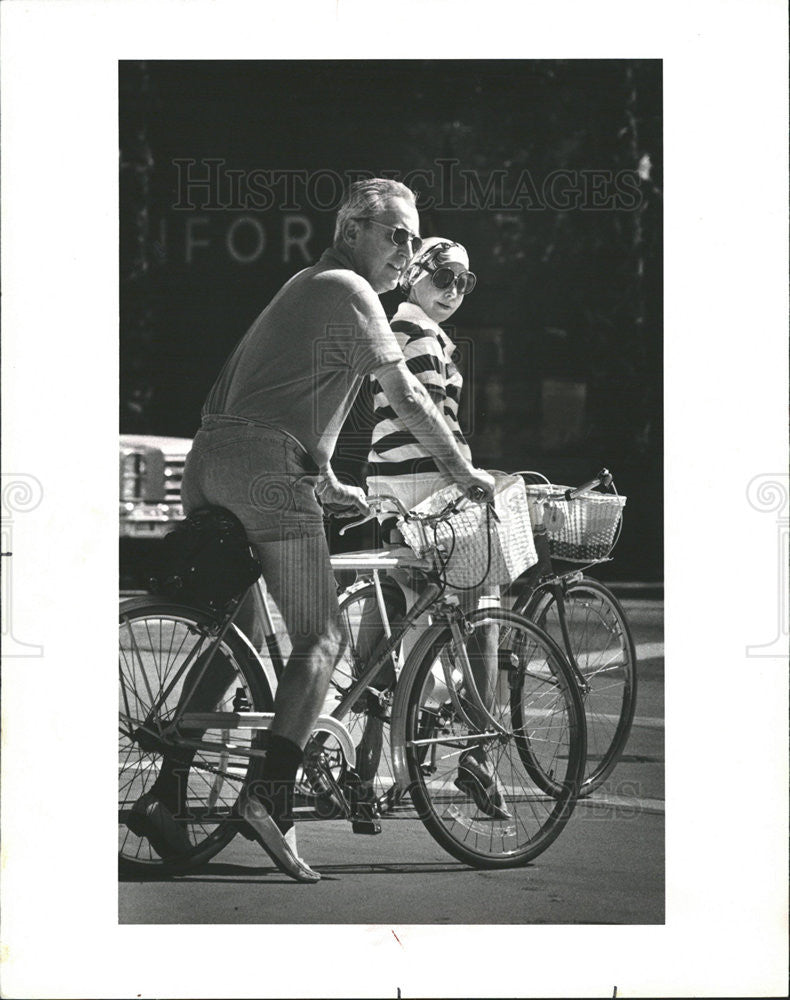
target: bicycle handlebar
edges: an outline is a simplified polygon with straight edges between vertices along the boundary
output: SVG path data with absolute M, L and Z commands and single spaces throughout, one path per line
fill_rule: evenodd
M 612 474 L 604 467 L 599 472 L 596 477 L 575 488 L 553 487 L 554 492 L 547 492 L 541 498 L 537 499 L 537 503 L 545 503 L 551 500 L 562 500 L 571 501 L 577 499 L 583 494 L 600 486 L 607 490 L 611 489 L 614 493 L 618 492 L 614 487 Z M 537 476 L 544 482 L 540 484 L 528 483 L 528 485 L 539 485 L 543 488 L 547 487 L 552 491 L 552 485 L 542 473 L 523 470 L 514 474 L 524 476 Z
M 583 493 L 592 490 L 601 485 L 605 488 L 610 488 L 612 481 L 612 474 L 604 467 L 595 478 L 574 489 L 567 489 L 564 493 L 564 498 L 569 501 L 576 499 Z
M 361 519 L 345 525 L 338 533 L 343 536 L 346 531 L 372 520 L 380 513 L 398 513 L 406 520 L 427 522 L 444 520 L 456 512 L 462 502 L 466 500 L 476 503 L 486 502 L 486 492 L 480 487 L 469 487 L 471 488 L 455 500 L 447 504 L 441 511 L 431 514 L 419 514 L 408 510 L 397 497 L 387 494 L 372 494 L 367 497 L 368 504 L 371 509 L 370 513 Z M 389 509 L 383 505 L 388 500 L 394 507 Z
M 380 503 L 385 500 L 389 500 L 396 504 L 399 512 L 407 517 L 408 513 L 398 499 L 393 496 L 383 494 L 381 495 L 369 495 L 367 499 L 370 509 L 370 513 L 361 518 L 346 525 L 338 531 L 340 536 L 344 535 L 348 530 L 362 525 L 376 518 L 378 514 L 385 512 Z
M 448 503 L 444 509 L 434 514 L 419 514 L 408 510 L 398 498 L 389 494 L 371 494 L 367 498 L 371 513 L 346 525 L 338 532 L 342 536 L 347 531 L 370 521 L 382 513 L 398 513 L 406 520 L 427 522 L 443 520 L 457 511 L 461 503 L 466 500 L 476 503 L 486 502 L 486 492 L 480 487 L 473 486 L 454 501 Z M 601 486 L 605 489 L 612 487 L 613 477 L 607 468 L 602 468 L 596 477 L 575 488 L 569 488 L 560 493 L 553 495 L 555 499 L 563 498 L 568 501 L 575 500 L 584 493 Z M 394 506 L 388 509 L 384 505 L 387 501 Z

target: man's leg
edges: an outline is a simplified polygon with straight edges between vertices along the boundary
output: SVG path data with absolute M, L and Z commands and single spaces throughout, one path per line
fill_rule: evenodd
M 255 550 L 261 562 L 268 590 L 278 607 L 291 640 L 292 649 L 278 685 L 262 779 L 251 791 L 262 801 L 282 832 L 287 832 L 293 824 L 291 813 L 296 772 L 302 761 L 302 753 L 324 704 L 332 672 L 341 652 L 343 641 L 334 579 L 325 538 L 321 536 L 299 537 L 281 541 L 255 543 Z
M 240 801 L 241 814 L 248 824 L 245 833 L 258 841 L 282 870 L 299 882 L 315 882 L 321 877 L 298 856 L 292 812 L 296 773 L 302 762 L 304 749 L 324 704 L 332 672 L 342 649 L 342 638 L 334 578 L 323 533 L 313 537 L 298 537 L 282 541 L 254 542 L 269 592 L 277 604 L 291 638 L 292 650 L 278 685 L 273 723 L 269 733 L 261 780 L 251 784 Z
M 186 803 L 186 787 L 191 765 L 198 750 L 184 747 L 163 755 L 159 772 L 149 791 L 157 800 L 167 806 L 174 815 L 182 813 Z M 221 699 L 229 690 L 238 675 L 232 664 L 218 649 L 205 671 L 188 703 L 179 698 L 178 707 L 184 711 L 205 712 L 217 710 Z M 187 673 L 181 691 L 188 691 L 195 676 L 202 670 L 209 650 L 200 655 Z M 206 730 L 191 730 L 183 729 L 181 734 L 188 739 L 201 739 Z
M 212 641 L 209 637 L 206 641 L 207 649 L 200 654 L 187 672 L 182 684 L 182 694 L 179 698 L 178 708 L 185 711 L 198 712 L 214 711 L 237 677 L 236 670 L 221 650 L 217 650 L 197 685 L 187 705 L 183 701 L 183 693 L 189 691 L 195 679 L 201 672 L 211 648 Z M 180 812 L 184 802 L 185 784 L 191 763 L 197 751 L 180 747 L 177 752 L 164 755 L 157 778 L 149 791 L 174 812 Z M 253 600 L 251 593 L 243 602 L 234 622 L 249 635 L 253 632 L 254 614 Z M 205 730 L 183 730 L 184 737 L 199 740 Z
M 271 731 L 304 747 L 324 704 L 332 672 L 342 649 L 343 642 L 335 582 L 325 538 L 321 536 L 256 543 L 255 548 L 262 565 L 267 588 L 278 607 L 291 641 L 292 649 L 279 684 L 275 702 L 275 716 Z

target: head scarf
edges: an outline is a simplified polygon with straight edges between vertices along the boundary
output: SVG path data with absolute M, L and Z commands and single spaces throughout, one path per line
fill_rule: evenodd
M 469 259 L 466 249 L 460 244 L 443 237 L 429 237 L 423 243 L 420 249 L 411 259 L 399 282 L 400 288 L 407 297 L 418 280 L 427 275 L 438 266 L 442 264 L 456 262 L 461 263 L 465 268 L 469 269 Z

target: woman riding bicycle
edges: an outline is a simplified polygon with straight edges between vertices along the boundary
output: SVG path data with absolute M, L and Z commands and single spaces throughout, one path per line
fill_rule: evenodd
M 440 236 L 426 239 L 398 282 L 407 300 L 400 305 L 390 324 L 401 348 L 409 371 L 420 381 L 443 416 L 465 457 L 471 461 L 471 452 L 460 428 L 458 414 L 463 378 L 455 363 L 456 348 L 449 335 L 438 324 L 449 319 L 476 285 L 476 276 L 470 271 L 467 250 L 460 244 Z M 409 510 L 438 490 L 454 483 L 453 476 L 410 431 L 396 414 L 378 382 L 373 378 L 375 424 L 368 461 L 367 492 L 394 495 Z M 510 817 L 501 790 L 481 746 L 461 754 L 456 785 L 471 796 L 482 811 L 495 818 Z M 480 629 L 481 637 L 470 644 L 470 660 L 479 692 L 492 699 L 497 675 L 496 636 L 488 629 Z M 499 603 L 498 588 L 486 585 L 473 591 L 455 590 L 448 584 L 446 595 L 456 595 L 464 611 Z M 392 572 L 404 595 L 407 605 L 389 609 L 393 618 L 413 604 L 417 597 L 411 576 L 400 569 Z M 362 747 L 376 742 L 378 719 L 370 717 Z M 374 637 L 381 632 L 372 621 L 376 616 L 375 606 L 369 607 L 363 619 Z M 402 536 L 393 528 L 389 541 L 403 542 Z

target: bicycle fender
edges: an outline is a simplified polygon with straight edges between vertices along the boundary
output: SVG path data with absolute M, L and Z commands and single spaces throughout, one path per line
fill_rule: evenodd
M 318 718 L 312 729 L 313 735 L 317 732 L 323 732 L 334 736 L 339 743 L 348 765 L 353 769 L 356 765 L 356 749 L 352 737 L 345 726 L 335 718 L 329 715 L 322 714 Z
M 272 697 L 276 694 L 277 688 L 277 678 L 272 664 L 268 659 L 264 660 L 254 646 L 246 634 L 233 623 L 231 627 L 246 646 L 251 654 L 257 661 L 263 672 L 271 691 Z
M 127 612 L 135 611 L 140 609 L 154 605 L 166 605 L 181 610 L 188 611 L 203 610 L 205 609 L 196 609 L 192 606 L 185 603 L 158 597 L 150 594 L 146 594 L 131 598 L 127 598 L 119 602 L 119 616 Z
M 150 594 L 125 600 L 119 604 L 119 615 L 128 612 L 145 608 L 154 604 L 160 606 L 165 605 L 169 608 L 191 612 L 198 610 L 205 613 L 205 609 L 197 609 L 192 605 L 162 598 L 153 598 Z M 277 689 L 277 678 L 271 663 L 261 658 L 259 653 L 244 632 L 234 624 L 231 627 L 247 648 L 250 653 L 257 661 L 268 683 L 273 698 Z
M 341 602 L 349 598 L 359 591 L 374 584 L 372 573 L 371 575 L 362 575 L 350 585 L 338 593 L 338 601 Z M 380 584 L 384 592 L 390 591 L 394 595 L 402 599 L 402 591 L 398 584 L 392 579 L 386 576 L 380 576 Z
M 372 583 L 372 578 L 368 579 L 368 578 L 359 577 L 351 584 L 338 593 L 338 600 L 339 602 L 348 597 Z
M 403 667 L 396 686 L 391 718 L 391 750 L 393 771 L 398 785 L 403 789 L 407 789 L 411 782 L 406 761 L 405 749 L 406 731 L 406 712 L 409 695 L 417 669 L 436 638 L 447 626 L 437 624 L 429 627 L 417 641 Z

